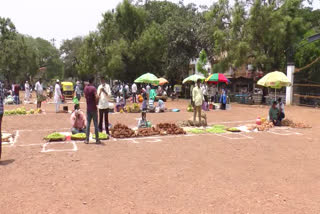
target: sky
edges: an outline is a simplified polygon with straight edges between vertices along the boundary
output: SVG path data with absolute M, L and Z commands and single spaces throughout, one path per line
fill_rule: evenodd
M 70 39 L 74 37 L 87 35 L 91 31 L 96 30 L 98 24 L 102 19 L 102 15 L 103 13 L 116 7 L 123 0 L 43 0 L 0 0 L 1 4 L 0 9 L 0 16 L 10 18 L 15 25 L 19 33 L 25 34 L 35 37 L 40 37 L 49 40 L 54 39 L 56 40 L 55 45 L 59 47 L 63 39 Z M 184 0 L 185 4 L 196 2 L 197 5 L 212 5 L 213 0 Z M 313 0 L 313 8 L 320 9 L 320 0 Z M 179 0 L 170 0 L 178 4 Z

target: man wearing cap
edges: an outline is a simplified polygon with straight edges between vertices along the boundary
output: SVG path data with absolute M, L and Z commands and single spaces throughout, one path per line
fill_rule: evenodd
M 56 113 L 60 112 L 59 111 L 59 109 L 61 102 L 61 97 L 62 97 L 60 85 L 59 83 L 61 82 L 58 80 L 56 80 L 55 88 L 54 101 L 56 104 Z

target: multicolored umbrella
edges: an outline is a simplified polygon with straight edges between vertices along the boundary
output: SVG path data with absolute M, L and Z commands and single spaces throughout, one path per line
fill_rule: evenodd
M 144 74 L 137 78 L 134 82 L 136 83 L 140 83 L 155 84 L 159 84 L 159 80 L 155 75 L 150 73 L 145 73 L 147 74 Z
M 205 77 L 197 74 L 193 74 L 195 75 L 192 75 L 188 77 L 183 80 L 183 84 L 191 82 L 196 82 L 198 79 L 203 80 L 205 79 Z
M 221 82 L 223 83 L 227 83 L 230 81 L 221 73 L 215 73 L 211 75 L 205 80 L 208 83 L 212 83 L 216 84 Z

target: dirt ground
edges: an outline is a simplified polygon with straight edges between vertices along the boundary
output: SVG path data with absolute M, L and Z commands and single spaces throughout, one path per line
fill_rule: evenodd
M 154 214 L 167 213 L 281 213 L 320 213 L 320 126 L 319 119 L 320 113 L 318 109 L 292 106 L 286 108 L 286 117 L 298 122 L 305 122 L 313 127 L 309 129 L 274 129 L 269 132 L 230 134 L 170 136 L 106 141 L 101 145 L 80 143 L 46 144 L 41 138 L 54 131 L 68 131 L 70 127 L 69 114 L 54 114 L 54 104 L 47 104 L 43 106 L 47 114 L 26 116 L 4 116 L 3 130 L 17 134 L 14 145 L 5 145 L 0 166 L 0 214 L 41 213 L 75 213 L 79 214 L 120 213 Z M 233 104 L 230 111 L 207 111 L 208 122 L 212 124 L 222 124 L 230 126 L 253 123 L 258 116 L 266 116 L 268 111 L 267 106 L 250 106 Z M 147 118 L 154 124 L 161 122 L 173 122 L 190 118 L 193 114 L 186 112 L 187 100 L 166 102 L 168 108 L 180 108 L 182 112 L 174 113 L 147 114 Z M 135 127 L 140 114 L 110 114 L 110 123 L 120 122 Z M 31 103 L 26 109 L 35 108 Z M 17 106 L 6 106 L 6 110 Z M 73 106 L 69 103 L 69 110 Z

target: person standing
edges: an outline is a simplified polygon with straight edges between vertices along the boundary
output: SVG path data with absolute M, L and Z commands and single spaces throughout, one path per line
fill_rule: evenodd
M 284 105 L 280 96 L 278 99 L 277 109 L 278 107 L 279 113 L 279 120 L 280 122 L 285 118 Z
M 25 86 L 25 101 L 28 102 L 30 101 L 30 86 L 28 82 L 29 81 L 26 81 Z
M 87 120 L 86 135 L 86 139 L 85 143 L 88 144 L 89 142 L 90 130 L 91 120 L 93 120 L 95 131 L 96 138 L 96 142 L 97 144 L 101 143 L 99 139 L 99 134 L 97 116 L 97 99 L 98 99 L 97 95 L 97 91 L 95 87 L 93 86 L 94 78 L 92 78 L 89 80 L 89 84 L 85 87 L 84 92 L 86 100 L 87 106 Z
M 42 80 L 40 77 L 38 81 L 35 85 L 35 89 L 37 97 L 37 109 L 40 109 L 41 108 L 41 104 L 43 100 L 43 89 Z
M 56 104 L 56 113 L 60 112 L 59 111 L 59 106 L 60 108 L 62 94 L 61 92 L 60 81 L 58 80 L 56 80 L 55 89 L 54 97 L 54 101 Z
M 137 91 L 137 86 L 134 82 L 131 87 L 132 93 L 132 99 L 133 103 L 137 103 L 136 97 L 137 93 L 136 95 Z
M 221 105 L 220 109 L 221 107 L 221 110 L 226 110 L 227 97 L 225 89 L 222 89 L 220 100 Z
M 14 87 L 14 96 L 15 104 L 18 105 L 20 104 L 19 93 L 20 95 L 20 88 L 19 84 L 15 84 Z
M 99 97 L 98 107 L 99 111 L 99 128 L 100 132 L 103 132 L 103 119 L 104 117 L 104 121 L 106 132 L 109 136 L 109 122 L 108 118 L 109 106 L 109 102 L 108 100 L 111 95 L 111 90 L 109 84 L 106 84 L 106 82 L 104 78 L 102 76 L 101 80 L 101 84 L 98 88 L 97 92 Z
M 80 82 L 78 81 L 77 80 L 75 89 L 76 97 L 78 100 L 79 102 L 81 98 L 81 95 Z
M 3 84 L 4 83 L 0 82 L 0 159 L 1 161 L 2 147 L 2 122 L 4 111 L 4 105 L 3 105 L 5 97 L 4 91 Z
M 149 84 L 146 86 L 146 92 L 148 96 L 149 96 L 149 95 L 151 88 Z
M 128 93 L 126 85 L 124 84 L 122 88 L 122 93 L 123 95 L 124 107 L 126 104 L 127 93 Z
M 198 112 L 199 120 L 199 125 L 201 125 L 201 111 L 203 100 L 203 93 L 201 88 L 200 87 L 201 80 L 199 79 L 198 78 L 196 86 L 193 88 L 192 95 L 193 102 L 194 108 L 194 116 L 193 121 L 195 125 L 196 120 L 196 116 Z

